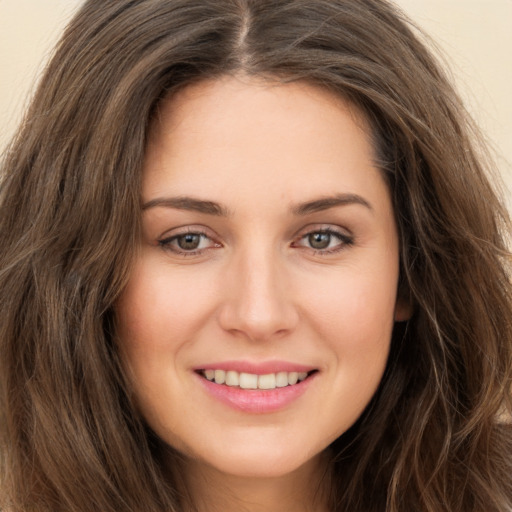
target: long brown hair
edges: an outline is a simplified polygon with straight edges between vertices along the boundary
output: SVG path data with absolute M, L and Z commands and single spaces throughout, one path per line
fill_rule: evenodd
M 189 84 L 231 73 L 243 73 L 281 81 L 303 80 L 342 95 L 365 113 L 373 129 L 375 149 L 392 194 L 401 243 L 400 293 L 415 306 L 410 322 L 396 325 L 387 370 L 378 392 L 356 424 L 333 444 L 332 509 L 368 512 L 504 512 L 512 509 L 512 435 L 509 423 L 499 420 L 499 413 L 512 410 L 512 306 L 509 256 L 504 239 L 510 234 L 509 218 L 489 180 L 481 153 L 475 149 L 474 130 L 445 75 L 401 12 L 384 0 L 88 0 L 69 25 L 47 69 L 18 134 L 4 158 L 0 203 L 0 294 L 1 506 L 13 512 L 39 511 L 168 512 L 183 509 L 175 483 L 162 467 L 161 444 L 148 430 L 130 400 L 130 388 L 117 355 L 113 305 L 126 281 L 139 237 L 140 179 L 148 127 L 161 98 Z

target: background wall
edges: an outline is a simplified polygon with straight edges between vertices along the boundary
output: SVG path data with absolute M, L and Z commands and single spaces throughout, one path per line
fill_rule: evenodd
M 421 27 L 431 35 L 446 55 L 459 89 L 497 154 L 497 162 L 506 182 L 508 189 L 512 191 L 512 71 L 512 0 L 396 0 L 397 4 Z M 15 129 L 22 111 L 47 58 L 65 23 L 80 4 L 82 0 L 0 0 L 0 153 L 4 148 Z M 508 192 L 509 203 L 512 207 L 512 193 Z

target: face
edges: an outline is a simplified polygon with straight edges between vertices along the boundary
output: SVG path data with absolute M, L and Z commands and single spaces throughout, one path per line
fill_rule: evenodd
M 150 135 L 143 178 L 143 230 L 139 253 L 128 284 L 116 307 L 122 355 L 131 377 L 140 411 L 160 438 L 186 455 L 189 461 L 232 475 L 267 476 L 288 474 L 316 459 L 323 450 L 357 420 L 379 385 L 386 363 L 394 321 L 404 319 L 408 311 L 396 301 L 399 259 L 397 234 L 388 188 L 374 162 L 367 124 L 354 108 L 327 92 L 305 84 L 276 85 L 247 78 L 225 78 L 188 87 L 162 105 Z

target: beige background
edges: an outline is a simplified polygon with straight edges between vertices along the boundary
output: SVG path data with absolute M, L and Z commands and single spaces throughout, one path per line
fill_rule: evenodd
M 399 0 L 395 2 L 434 38 L 446 55 L 459 89 L 495 151 L 499 168 L 505 179 L 508 189 L 512 192 L 512 0 Z M 81 2 L 80 0 L 0 0 L 0 152 L 4 148 L 15 129 L 21 114 L 45 61 L 51 54 L 51 49 L 66 22 Z M 512 193 L 508 192 L 509 203 L 512 207 Z

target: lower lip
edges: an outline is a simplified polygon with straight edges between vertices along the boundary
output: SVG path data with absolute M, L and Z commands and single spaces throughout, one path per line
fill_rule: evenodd
M 207 392 L 216 399 L 237 410 L 247 413 L 260 414 L 276 412 L 285 408 L 291 404 L 306 392 L 318 373 L 314 373 L 304 380 L 294 385 L 268 390 L 249 390 L 217 384 L 208 380 L 202 376 L 197 375 Z

